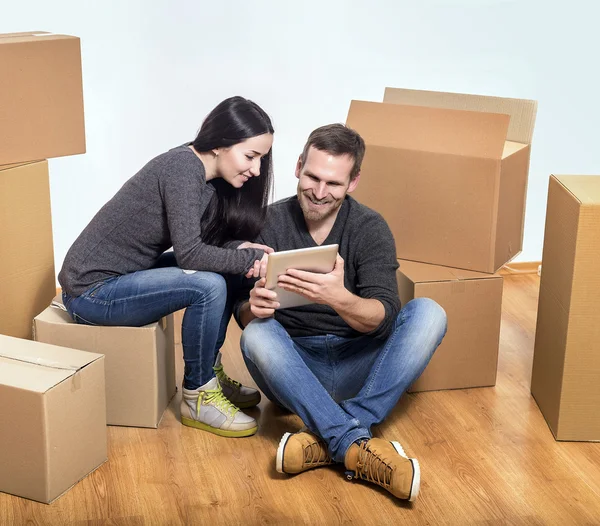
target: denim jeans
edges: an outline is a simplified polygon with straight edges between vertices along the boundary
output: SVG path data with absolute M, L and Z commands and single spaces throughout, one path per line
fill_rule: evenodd
M 446 333 L 447 323 L 445 311 L 432 299 L 418 298 L 407 303 L 398 315 L 388 340 L 377 340 L 367 335 L 351 338 L 326 335 L 292 338 L 278 321 L 271 318 L 253 320 L 244 330 L 241 341 L 242 353 L 248 369 L 259 387 L 268 398 L 297 414 L 311 431 L 324 439 L 334 460 L 343 463 L 346 452 L 352 443 L 358 440 L 371 437 L 371 427 L 382 422 L 396 405 L 400 397 L 423 371 Z
M 78 323 L 92 325 L 115 326 L 142 326 L 152 323 L 173 312 L 185 308 L 182 326 L 182 342 L 185 366 L 184 388 L 194 389 L 208 382 L 214 375 L 213 367 L 216 356 L 224 341 L 237 285 L 241 282 L 241 278 L 203 271 L 187 272 L 176 266 L 174 255 L 169 251 L 163 255 L 155 268 L 114 277 L 95 284 L 81 295 L 74 298 L 63 292 L 63 302 L 71 317 Z

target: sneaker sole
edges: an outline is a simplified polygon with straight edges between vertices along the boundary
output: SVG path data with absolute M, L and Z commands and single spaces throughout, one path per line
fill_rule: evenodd
M 418 496 L 420 488 L 420 466 L 418 460 L 415 458 L 409 458 L 406 454 L 400 443 L 395 441 L 391 441 L 391 443 L 397 452 L 403 457 L 409 460 L 412 464 L 414 473 L 408 500 L 411 502 L 415 501 Z
M 276 459 L 276 471 L 280 473 L 285 473 L 283 470 L 283 455 L 285 447 L 288 441 L 292 434 L 293 433 L 286 432 L 281 439 L 277 450 Z
M 258 430 L 258 426 L 248 429 L 235 431 L 219 429 L 208 425 L 201 422 L 184 417 L 182 417 L 181 421 L 183 425 L 206 431 L 220 436 L 227 437 L 237 438 L 250 436 L 255 434 Z

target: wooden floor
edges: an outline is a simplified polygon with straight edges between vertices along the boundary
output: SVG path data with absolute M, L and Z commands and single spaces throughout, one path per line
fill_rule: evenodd
M 539 279 L 535 274 L 506 276 L 505 283 L 498 380 L 495 388 L 434 392 L 405 395 L 387 422 L 375 431 L 378 436 L 401 441 L 407 451 L 419 458 L 422 468 L 421 494 L 413 505 L 394 500 L 387 492 L 363 483 L 346 481 L 340 468 L 323 468 L 292 477 L 278 474 L 274 468 L 274 456 L 281 434 L 300 428 L 298 417 L 283 414 L 266 401 L 250 413 L 261 421 L 258 435 L 244 439 L 226 439 L 179 425 L 179 393 L 171 404 L 158 430 L 109 427 L 109 461 L 51 505 L 40 504 L 0 493 L 0 524 L 88 524 L 92 525 L 195 524 L 442 524 L 522 524 L 567 525 L 600 524 L 600 443 L 556 443 L 529 391 Z M 240 335 L 237 329 L 231 332 L 224 364 L 230 375 L 250 383 L 234 339 Z

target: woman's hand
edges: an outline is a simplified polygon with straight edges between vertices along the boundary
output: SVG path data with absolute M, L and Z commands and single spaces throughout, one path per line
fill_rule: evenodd
M 245 278 L 262 278 L 266 277 L 266 272 L 268 260 L 268 254 L 269 253 L 265 252 L 261 260 L 255 260 L 253 267 L 245 274 Z
M 249 248 L 262 250 L 266 253 L 269 254 L 275 251 L 274 250 L 274 249 L 268 246 L 261 244 L 249 242 L 245 242 L 243 243 L 236 248 L 241 249 Z

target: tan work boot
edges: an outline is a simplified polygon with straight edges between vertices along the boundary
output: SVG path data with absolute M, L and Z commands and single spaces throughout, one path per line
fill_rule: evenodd
M 281 440 L 277 451 L 276 462 L 276 469 L 279 473 L 296 474 L 311 469 L 332 464 L 334 462 L 329 455 L 326 443 L 319 437 L 307 431 L 300 431 L 296 433 L 285 433 Z
M 418 461 L 413 458 L 408 458 L 401 445 L 397 442 L 390 442 L 376 437 L 358 444 L 352 444 L 345 456 L 346 475 L 349 480 L 358 478 L 372 482 L 386 489 L 396 497 L 413 501 L 417 498 L 420 486 L 420 467 Z

